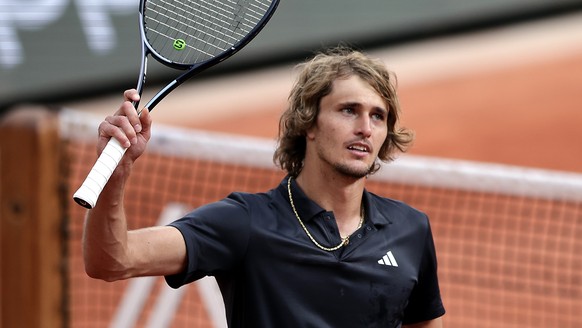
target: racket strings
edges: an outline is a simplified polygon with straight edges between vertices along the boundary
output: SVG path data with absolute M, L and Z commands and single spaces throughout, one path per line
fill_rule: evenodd
M 209 42 L 196 35 L 191 33 L 186 35 L 195 40 L 197 46 L 193 46 L 186 42 L 186 47 L 192 50 L 196 50 L 207 56 L 211 56 L 216 52 L 224 51 L 229 43 L 234 43 L 238 40 L 214 27 L 220 25 L 210 19 L 214 16 L 219 18 L 218 23 L 227 22 L 228 17 L 215 9 L 208 7 L 201 6 L 201 9 L 191 6 L 186 4 L 182 14 L 178 14 L 178 6 L 170 5 L 175 9 L 174 13 L 178 19 L 175 19 L 158 10 L 158 14 L 175 23 L 176 28 L 159 20 L 153 20 L 175 32 L 171 34 L 179 34 L 193 29 L 202 30 L 206 29 L 208 33 L 200 35 L 207 36 L 212 33 L 213 39 Z M 174 40 L 170 35 L 162 33 L 158 30 L 151 30 L 173 42 Z M 186 16 L 187 10 L 196 13 L 196 19 Z M 209 50 L 206 52 L 204 47 Z
M 242 40 L 260 23 L 270 6 L 271 0 L 225 0 L 221 1 L 211 0 L 188 1 L 153 0 L 147 1 L 144 10 L 144 30 L 149 44 L 154 51 L 164 58 L 174 63 L 192 65 L 214 57 L 232 47 Z

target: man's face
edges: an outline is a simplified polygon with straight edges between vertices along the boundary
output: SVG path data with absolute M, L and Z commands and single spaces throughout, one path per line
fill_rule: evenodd
M 320 110 L 315 124 L 307 133 L 307 140 L 308 154 L 314 154 L 317 159 L 319 167 L 325 169 L 330 168 L 343 175 L 355 178 L 365 177 L 370 171 L 387 136 L 387 121 L 388 109 L 382 98 L 368 83 L 356 75 L 345 79 L 339 79 L 333 82 L 331 93 L 321 99 L 320 104 Z

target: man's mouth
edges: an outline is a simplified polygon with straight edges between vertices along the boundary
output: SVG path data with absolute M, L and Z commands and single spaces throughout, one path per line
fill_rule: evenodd
M 370 151 L 370 147 L 364 144 L 351 144 L 353 145 L 349 145 L 348 148 L 350 150 L 356 150 L 354 151 L 369 153 Z

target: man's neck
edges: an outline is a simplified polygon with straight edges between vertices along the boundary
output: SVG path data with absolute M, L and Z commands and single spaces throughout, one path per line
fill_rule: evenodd
M 310 172 L 301 172 L 297 178 L 296 181 L 305 194 L 316 203 L 323 208 L 329 211 L 333 211 L 340 231 L 345 230 L 353 230 L 348 232 L 350 233 L 354 231 L 360 220 L 362 211 L 362 199 L 365 182 L 365 178 L 358 179 L 339 174 L 330 175 L 314 174 L 310 174 Z

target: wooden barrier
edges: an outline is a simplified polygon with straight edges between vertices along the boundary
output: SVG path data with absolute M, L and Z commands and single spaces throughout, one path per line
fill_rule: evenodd
M 61 155 L 57 115 L 46 109 L 32 106 L 23 106 L 8 112 L 0 122 L 0 216 L 0 279 L 1 297 L 0 301 L 1 317 L 0 327 L 65 327 L 64 292 L 63 222 L 64 214 L 62 202 L 62 184 L 59 180 L 62 173 Z

